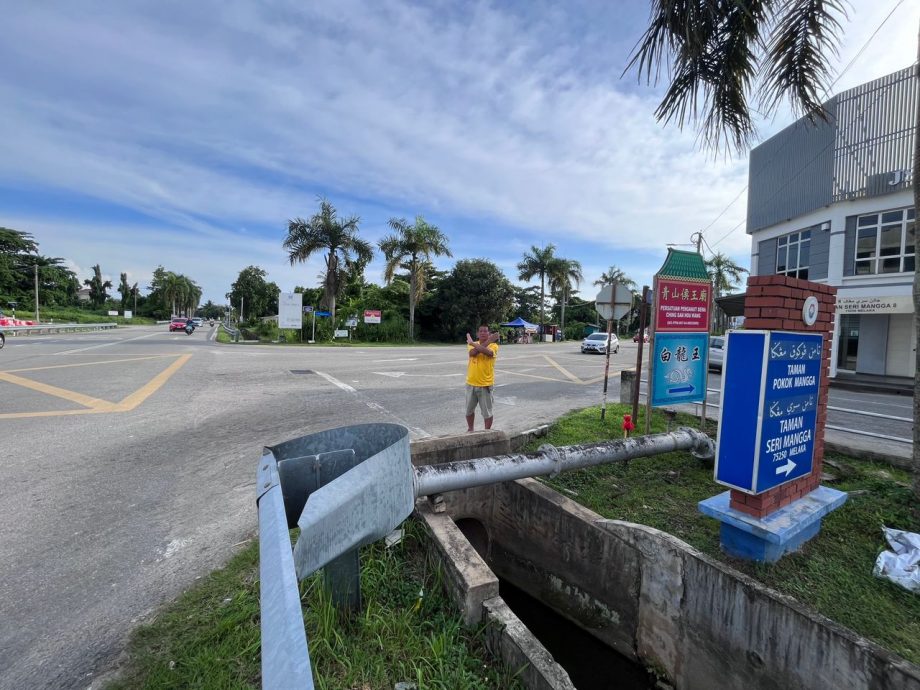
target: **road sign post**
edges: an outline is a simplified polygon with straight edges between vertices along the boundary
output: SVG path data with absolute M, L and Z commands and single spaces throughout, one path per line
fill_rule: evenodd
M 605 420 L 610 354 L 610 340 L 613 322 L 621 319 L 628 313 L 633 301 L 633 293 L 624 283 L 617 283 L 602 286 L 595 299 L 595 308 L 602 318 L 607 319 L 607 345 L 605 353 L 605 364 L 601 420 Z
M 822 334 L 773 331 L 733 331 L 728 334 L 722 386 L 722 418 L 719 427 L 715 482 L 755 495 L 812 472 L 823 344 Z

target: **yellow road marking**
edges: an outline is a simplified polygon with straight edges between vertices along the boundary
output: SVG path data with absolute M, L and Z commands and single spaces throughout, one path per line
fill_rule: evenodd
M 94 410 L 108 411 L 114 406 L 110 402 L 61 388 L 14 375 L 7 372 L 0 372 L 0 381 L 4 381 L 42 393 L 63 399 Z
M 72 364 L 51 365 L 47 366 L 8 370 L 4 373 L 17 373 L 63 368 L 69 368 L 98 365 L 103 364 L 110 364 L 134 361 L 148 360 L 169 357 L 175 357 L 175 355 L 154 355 L 139 357 L 135 356 L 130 359 L 108 360 L 93 362 L 87 362 Z
M 543 354 L 544 359 L 548 362 L 554 367 L 558 370 L 570 380 L 576 383 L 583 384 L 584 382 L 578 377 L 568 371 L 548 356 Z
M 116 405 L 116 411 L 129 411 L 135 408 L 166 383 L 192 356 L 191 354 L 186 354 L 179 357 L 176 361 L 138 390 L 126 397 Z
M 0 419 L 45 417 L 116 412 L 126 412 L 134 409 L 165 384 L 193 355 L 186 354 L 181 356 L 167 368 L 139 389 L 126 397 L 118 403 L 114 403 L 89 396 L 15 375 L 9 372 L 0 372 L 0 380 L 84 406 L 84 409 L 10 413 L 0 413 Z M 136 357 L 132 360 L 116 360 L 107 363 L 115 363 L 176 355 L 160 355 L 148 357 Z M 82 364 L 42 367 L 31 370 L 57 368 L 64 366 L 83 366 L 107 362 L 95 362 Z M 26 369 L 18 371 L 30 371 Z

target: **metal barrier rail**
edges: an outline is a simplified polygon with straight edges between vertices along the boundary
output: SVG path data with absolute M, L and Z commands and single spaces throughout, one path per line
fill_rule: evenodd
M 375 423 L 330 429 L 264 449 L 257 471 L 257 496 L 260 538 L 260 585 L 262 680 L 263 688 L 314 688 L 297 581 L 323 567 L 334 601 L 337 593 L 346 594 L 342 603 L 360 605 L 359 548 L 385 536 L 412 514 L 417 498 L 454 490 L 531 476 L 551 475 L 579 468 L 684 450 L 700 457 L 713 457 L 713 443 L 704 433 L 685 427 L 670 433 L 566 447 L 542 446 L 537 453 L 504 455 L 414 468 L 410 456 L 408 428 L 393 424 Z M 289 530 L 295 523 L 301 530 L 292 554 Z
M 913 439 L 860 430 L 826 423 L 825 428 L 854 435 L 893 441 L 898 443 L 913 444 Z M 847 414 L 905 422 L 913 424 L 914 418 L 896 416 L 828 405 L 826 409 Z M 720 402 L 707 401 L 707 408 L 721 408 Z M 707 388 L 707 393 L 721 393 L 720 389 Z M 640 388 L 640 398 L 644 399 L 647 393 Z M 691 403 L 698 411 L 701 407 L 701 403 Z M 710 417 L 707 413 L 707 419 L 713 419 L 718 421 L 718 417 Z M 646 384 L 646 380 L 642 379 L 639 384 Z
M 230 335 L 231 338 L 233 338 L 234 342 L 239 342 L 240 336 L 240 330 L 232 328 L 226 325 L 222 321 L 218 325 L 219 330 L 221 328 Z
M 63 324 L 40 324 L 28 326 L 0 326 L 0 331 L 5 334 L 20 335 L 30 335 L 48 333 L 107 330 L 117 328 L 118 324 L 112 323 L 76 324 L 67 323 Z

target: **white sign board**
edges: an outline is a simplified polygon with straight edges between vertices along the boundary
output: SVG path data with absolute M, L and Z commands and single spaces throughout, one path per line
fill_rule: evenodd
M 279 295 L 279 328 L 289 328 L 300 329 L 303 323 L 302 310 L 303 293 L 287 293 L 281 292 Z
M 381 317 L 382 315 L 381 310 L 364 310 L 364 323 L 369 324 L 373 323 L 377 324 L 381 323 Z
M 124 313 L 124 318 L 127 319 L 131 319 L 133 316 L 133 312 L 130 310 L 126 310 Z
M 118 311 L 116 310 L 109 310 L 108 312 L 108 316 L 118 316 Z
M 624 317 L 630 310 L 632 305 L 633 295 L 632 291 L 625 285 L 619 283 L 615 285 L 604 285 L 596 296 L 596 309 L 603 319 L 610 320 L 618 320 Z
M 912 296 L 908 296 L 850 297 L 838 296 L 836 302 L 837 314 L 878 314 L 913 313 L 913 305 Z
M 349 331 L 346 329 L 336 329 L 334 332 L 334 337 L 339 338 L 345 338 L 349 337 Z

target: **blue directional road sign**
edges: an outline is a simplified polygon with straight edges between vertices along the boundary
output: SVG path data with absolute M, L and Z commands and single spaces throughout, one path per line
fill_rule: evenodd
M 718 434 L 715 481 L 755 495 L 812 472 L 823 345 L 822 334 L 769 331 L 733 331 L 727 336 L 722 383 L 722 413 Z
M 676 333 L 665 332 L 654 334 L 654 352 L 652 406 L 657 407 L 702 401 L 706 394 L 706 383 L 708 348 L 708 333 Z
M 316 317 L 329 317 L 331 316 L 331 312 L 327 311 L 317 310 L 313 312 Z

